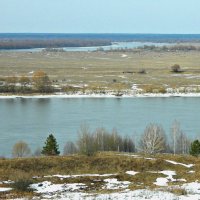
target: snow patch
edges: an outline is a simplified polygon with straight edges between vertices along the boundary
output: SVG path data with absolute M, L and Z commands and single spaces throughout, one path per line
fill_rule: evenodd
M 61 179 L 70 178 L 85 177 L 103 177 L 114 176 L 118 174 L 87 174 L 73 175 L 61 175 L 57 174 L 59 175 L 52 175 L 44 176 L 44 178 L 48 178 L 57 177 Z M 38 178 L 40 178 L 39 176 Z
M 13 189 L 11 188 L 1 188 L 0 186 L 0 192 L 4 192 L 11 191 Z
M 48 181 L 43 181 L 45 182 L 30 185 L 30 188 L 34 189 L 35 191 L 36 189 L 36 193 L 45 193 L 43 194 L 50 193 L 62 192 L 71 191 L 78 191 L 87 187 L 85 184 L 80 183 L 64 184 L 52 184 L 52 183 Z
M 140 172 L 130 171 L 126 171 L 126 174 L 133 175 L 133 176 L 139 173 Z
M 104 182 L 106 182 L 106 185 L 102 188 L 105 189 L 113 190 L 118 189 L 123 189 L 128 188 L 131 182 L 127 181 L 119 181 L 115 178 L 111 178 L 113 179 L 105 179 Z
M 187 168 L 190 168 L 194 166 L 194 164 L 186 164 L 173 161 L 169 160 L 165 160 L 165 161 L 175 165 L 181 165 Z
M 184 179 L 174 179 L 173 176 L 177 174 L 176 173 L 175 171 L 166 170 L 158 172 L 159 173 L 163 174 L 167 176 L 166 178 L 158 178 L 157 177 L 156 182 L 154 182 L 155 185 L 160 186 L 168 186 L 168 182 L 186 182 L 186 180 Z M 152 173 L 156 173 L 156 172 L 152 172 Z
M 126 54 L 122 54 L 121 56 L 122 58 L 126 58 L 128 56 Z

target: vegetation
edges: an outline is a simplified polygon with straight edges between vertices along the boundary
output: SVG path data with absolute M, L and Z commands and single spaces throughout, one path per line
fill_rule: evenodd
M 141 150 L 145 153 L 149 154 L 153 154 L 163 152 L 166 150 L 166 137 L 163 128 L 160 126 L 155 124 L 151 124 L 146 127 L 146 128 L 143 135 L 142 136 L 140 142 Z
M 191 143 L 190 154 L 194 156 L 198 157 L 200 153 L 200 144 L 199 140 L 196 140 Z
M 171 68 L 172 72 L 179 73 L 177 72 L 181 72 L 181 68 L 180 65 L 176 64 L 174 64 Z
M 51 82 L 48 76 L 44 71 L 40 70 L 39 70 L 35 72 L 34 72 L 33 76 L 32 80 L 33 78 L 33 83 L 35 87 L 36 91 L 43 93 L 48 93 L 53 91 L 51 84 Z
M 13 147 L 12 153 L 13 157 L 26 157 L 30 155 L 31 151 L 28 145 L 28 144 L 23 141 L 20 141 L 16 143 Z
M 1 198 L 4 199 L 8 198 L 31 197 L 33 193 L 27 191 L 27 187 L 31 182 L 36 183 L 40 183 L 44 181 L 50 181 L 55 184 L 83 183 L 87 185 L 87 192 L 102 193 L 102 187 L 105 183 L 104 180 L 108 177 L 98 177 L 98 183 L 96 177 L 82 177 L 66 178 L 62 179 L 54 177 L 49 176 L 58 174 L 62 175 L 93 174 L 114 174 L 109 178 L 116 178 L 121 181 L 130 181 L 131 183 L 128 189 L 132 190 L 139 189 L 151 189 L 157 187 L 153 184 L 157 178 L 163 176 L 158 171 L 167 170 L 174 170 L 178 174 L 174 177 L 175 179 L 180 177 L 187 180 L 189 183 L 200 179 L 200 175 L 198 171 L 200 168 L 200 161 L 195 157 L 182 155 L 160 154 L 155 155 L 152 157 L 144 157 L 140 154 L 130 154 L 128 153 L 122 154 L 111 152 L 100 152 L 93 156 L 87 157 L 89 156 L 80 155 L 43 157 L 33 158 L 9 159 L 0 160 L 0 180 L 11 180 L 20 183 L 20 185 L 16 185 L 16 189 L 8 193 L 2 194 Z M 166 162 L 166 160 L 170 160 L 187 164 L 194 164 L 194 167 L 190 169 L 181 165 L 176 165 Z M 127 175 L 126 172 L 132 170 L 138 172 L 135 176 Z M 195 170 L 194 175 L 187 172 L 191 170 Z M 175 190 L 174 193 L 185 192 L 181 191 Z M 178 181 L 171 184 L 177 185 Z M 138 155 L 138 159 L 134 157 Z M 18 181 L 22 179 L 22 183 Z M 12 184 L 8 187 L 13 187 Z M 156 173 L 150 173 L 152 172 L 158 172 Z M 109 191 L 104 191 L 105 192 L 111 192 Z M 146 159 L 151 158 L 153 159 Z M 20 177 L 22 178 L 15 178 Z
M 63 154 L 64 155 L 80 154 L 89 156 L 93 156 L 99 152 L 106 152 L 110 151 L 115 152 L 138 152 L 148 154 L 166 153 L 183 154 L 189 154 L 194 155 L 195 149 L 191 146 L 191 142 L 189 138 L 182 131 L 178 122 L 174 121 L 171 131 L 172 137 L 168 138 L 165 134 L 165 132 L 161 125 L 153 124 L 149 124 L 141 135 L 139 140 L 135 141 L 133 137 L 121 135 L 115 128 L 110 132 L 103 127 L 97 128 L 92 132 L 87 124 L 82 124 L 78 132 L 78 136 L 77 141 L 73 142 L 71 141 L 67 141 L 64 147 Z M 35 157 L 43 155 L 50 156 L 55 156 L 60 154 L 60 153 L 56 139 L 51 133 L 47 138 L 44 146 L 42 150 L 40 148 L 36 149 L 32 156 Z M 25 142 L 19 142 L 14 145 L 13 150 L 13 157 L 24 157 L 30 155 L 30 150 Z
M 70 47 L 79 47 L 98 46 L 104 46 L 111 45 L 111 42 L 108 40 L 97 40 L 87 39 L 83 40 L 75 39 L 39 39 L 41 40 L 33 39 L 29 39 L 25 40 L 21 39 L 19 40 L 15 39 L 7 40 L 1 39 L 0 42 L 0 49 L 22 49 L 41 48 L 51 48 Z
M 97 128 L 92 134 L 90 131 L 88 126 L 86 125 L 82 125 L 79 131 L 79 137 L 77 142 L 78 150 L 79 153 L 84 154 L 89 156 L 93 155 L 97 152 L 102 151 L 109 151 L 128 152 L 135 152 L 135 145 L 133 140 L 129 137 L 124 137 L 119 135 L 117 131 L 118 130 L 113 129 L 113 130 L 110 134 L 106 129 L 102 128 Z
M 41 153 L 44 155 L 48 156 L 52 156 L 59 155 L 60 153 L 60 151 L 58 149 L 58 145 L 56 139 L 53 135 L 54 134 L 50 134 L 47 138 L 45 144 Z

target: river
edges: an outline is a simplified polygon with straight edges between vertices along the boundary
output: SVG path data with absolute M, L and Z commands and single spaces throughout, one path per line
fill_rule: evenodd
M 168 136 L 170 133 L 170 128 L 175 119 L 181 123 L 182 130 L 191 138 L 196 138 L 200 132 L 200 125 L 199 121 L 200 117 L 200 98 L 196 97 L 177 97 L 163 98 L 157 97 L 155 98 L 26 98 L 22 98 L 0 99 L 0 109 L 1 113 L 0 118 L 0 156 L 10 157 L 13 145 L 20 140 L 27 142 L 33 151 L 39 147 L 42 147 L 47 136 L 51 133 L 53 133 L 58 141 L 61 152 L 62 152 L 64 145 L 67 141 L 75 141 L 77 137 L 77 133 L 80 125 L 85 123 L 89 125 L 92 131 L 93 130 L 98 127 L 104 127 L 110 131 L 114 128 L 116 128 L 120 134 L 133 136 L 135 140 L 139 139 L 146 126 L 150 123 L 157 123 L 162 125 Z

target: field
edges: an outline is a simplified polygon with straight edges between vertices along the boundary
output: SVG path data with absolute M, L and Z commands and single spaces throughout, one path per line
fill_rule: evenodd
M 194 195 L 199 192 L 192 192 L 191 185 L 196 184 L 196 191 L 199 186 L 196 180 L 200 179 L 199 169 L 200 167 L 200 163 L 199 159 L 191 156 L 171 155 L 166 154 L 153 156 L 151 155 L 125 154 L 110 152 L 103 152 L 90 157 L 78 155 L 51 157 L 24 158 L 18 159 L 4 159 L 0 160 L 0 191 L 6 188 L 13 188 L 11 191 L 0 192 L 1 198 L 5 199 L 28 197 L 38 196 L 38 198 L 46 197 L 58 199 L 63 195 L 77 194 L 82 195 L 103 195 L 108 194 L 112 195 L 113 192 L 118 192 L 119 196 L 123 192 L 127 191 L 132 192 L 144 189 L 150 191 L 163 191 L 172 193 L 179 196 L 189 194 Z M 35 190 L 30 190 L 25 187 L 27 183 L 32 186 Z M 145 198 L 145 194 L 141 197 Z
M 2 78 L 6 76 L 19 76 L 24 75 L 31 76 L 33 72 L 40 69 L 45 71 L 49 76 L 51 80 L 61 85 L 68 85 L 92 88 L 116 89 L 120 90 L 131 89 L 133 84 L 137 84 L 137 88 L 142 88 L 146 93 L 153 88 L 161 92 L 163 88 L 197 87 L 199 86 L 200 72 L 200 51 L 185 51 L 161 52 L 142 50 L 136 50 L 132 52 L 107 52 L 103 51 L 95 52 L 22 52 L 0 52 L 0 77 Z M 179 64 L 183 72 L 179 73 L 173 73 L 171 70 L 171 66 L 175 64 Z

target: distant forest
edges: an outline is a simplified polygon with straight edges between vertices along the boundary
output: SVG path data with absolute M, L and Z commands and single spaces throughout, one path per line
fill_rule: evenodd
M 6 49 L 4 50 L 15 49 L 20 49 L 43 48 L 51 48 L 74 47 L 78 47 L 101 46 L 106 46 L 111 45 L 112 42 L 134 42 L 132 41 L 143 42 L 177 43 L 184 42 L 200 42 L 200 34 L 130 34 L 114 33 L 106 34 L 84 33 L 67 33 L 69 34 L 63 33 L 0 33 L 0 49 Z
M 22 49 L 41 48 L 52 48 L 71 47 L 80 47 L 99 46 L 106 46 L 111 45 L 111 41 L 107 40 L 87 39 L 46 39 L 39 39 L 41 40 L 35 39 L 19 39 L 21 40 L 13 39 L 0 39 L 0 48 L 1 50 L 6 49 L 4 50 L 15 49 Z

